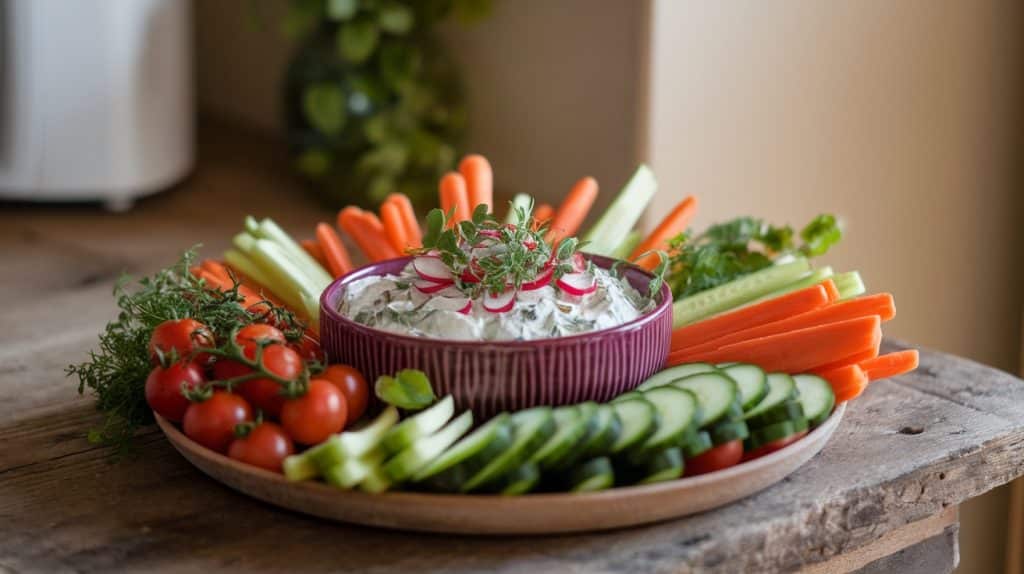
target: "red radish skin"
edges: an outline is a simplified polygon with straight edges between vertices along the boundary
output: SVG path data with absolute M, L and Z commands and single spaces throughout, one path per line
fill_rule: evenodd
M 453 281 L 451 272 L 440 258 L 428 256 L 421 256 L 413 259 L 413 267 L 417 274 L 424 280 L 439 283 L 449 283 Z
M 420 292 L 424 294 L 434 294 L 444 290 L 455 284 L 451 281 L 445 282 L 437 282 L 421 279 L 414 282 L 414 287 Z
M 471 313 L 473 306 L 472 300 L 467 300 L 465 306 L 461 309 L 458 312 L 462 314 L 467 315 Z
M 521 284 L 521 291 L 532 291 L 543 287 L 550 284 L 554 271 L 552 267 L 548 267 L 543 270 L 540 273 L 534 280 Z
M 514 307 L 516 292 L 512 290 L 508 290 L 498 295 L 492 295 L 489 293 L 484 296 L 483 305 L 486 310 L 493 313 L 503 313 L 509 311 Z
M 556 282 L 560 289 L 571 295 L 578 296 L 586 295 L 594 292 L 597 288 L 596 281 L 592 275 L 585 273 L 572 273 L 564 275 L 560 278 Z

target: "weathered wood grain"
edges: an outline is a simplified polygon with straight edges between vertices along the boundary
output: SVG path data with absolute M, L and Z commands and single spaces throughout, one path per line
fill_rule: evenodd
M 202 240 L 210 253 L 219 252 L 239 228 L 243 213 L 272 214 L 291 230 L 311 229 L 315 221 L 332 217 L 303 197 L 270 146 L 231 130 L 204 135 L 201 170 L 173 192 L 144 201 L 129 215 L 110 215 L 91 208 L 0 206 L 0 267 L 5 271 L 0 294 L 9 305 L 0 319 L 0 571 L 81 572 L 136 571 L 211 572 L 347 571 L 362 572 L 785 572 L 844 554 L 1024 474 L 1024 384 L 1016 378 L 961 359 L 926 351 L 918 374 L 873 384 L 851 407 L 831 443 L 817 457 L 781 484 L 723 509 L 659 525 L 600 534 L 544 537 L 482 538 L 412 534 L 333 524 L 275 509 L 224 488 L 193 469 L 152 428 L 140 434 L 137 456 L 115 463 L 107 450 L 85 442 L 85 432 L 100 420 L 88 398 L 80 398 L 62 367 L 83 357 L 114 310 L 109 287 L 121 269 L 143 274 L 170 263 L 181 249 Z

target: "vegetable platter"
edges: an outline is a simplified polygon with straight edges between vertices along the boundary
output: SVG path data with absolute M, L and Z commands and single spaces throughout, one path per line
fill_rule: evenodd
M 491 167 L 483 156 L 469 156 L 439 183 L 440 206 L 420 221 L 406 196 L 391 194 L 376 213 L 349 206 L 338 213 L 337 226 L 321 221 L 309 239 L 297 240 L 270 219 L 248 218 L 222 259 L 202 259 L 190 248 L 178 263 L 130 286 L 125 279 L 114 289 L 120 312 L 87 360 L 67 368 L 107 417 L 89 439 L 114 445 L 130 457 L 136 428 L 156 421 L 178 451 L 208 475 L 257 498 L 294 510 L 355 523 L 418 530 L 490 534 L 562 532 L 614 528 L 663 520 L 713 508 L 766 488 L 794 471 L 822 448 L 838 425 L 846 406 L 872 382 L 917 368 L 916 350 L 880 355 L 881 324 L 896 315 L 891 294 L 868 294 L 859 274 L 810 264 L 842 238 L 838 220 L 822 214 L 799 231 L 745 216 L 692 232 L 697 199 L 686 196 L 646 237 L 634 229 L 658 187 L 652 171 L 642 165 L 592 226 L 579 233 L 599 191 L 595 179 L 580 179 L 557 208 L 520 193 L 500 220 L 494 212 Z M 354 265 L 360 254 L 370 265 Z

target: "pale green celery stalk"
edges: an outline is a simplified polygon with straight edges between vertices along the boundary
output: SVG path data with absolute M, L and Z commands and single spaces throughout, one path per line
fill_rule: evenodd
M 631 230 L 626 238 L 609 256 L 613 258 L 626 260 L 632 252 L 642 240 L 643 238 L 642 234 L 636 230 Z
M 309 280 L 303 272 L 296 266 L 279 245 L 270 240 L 259 238 L 250 254 L 256 263 L 278 284 L 287 292 L 279 295 L 293 308 L 306 310 L 311 320 L 315 320 L 318 316 L 319 308 L 309 309 L 307 300 L 316 300 L 320 292 L 320 287 L 308 284 Z M 290 299 L 294 299 L 294 303 Z
M 811 270 L 807 259 L 799 258 L 791 262 L 767 267 L 729 282 L 678 300 L 673 305 L 673 327 L 677 328 L 738 307 L 775 291 L 798 280 Z
M 773 299 L 786 294 L 808 287 L 819 284 L 826 279 L 833 277 L 834 273 L 831 266 L 825 266 L 813 270 L 796 281 L 787 285 L 782 288 L 757 299 L 749 304 L 755 304 L 762 301 Z
M 303 308 L 305 309 L 310 322 L 309 327 L 315 332 L 319 332 L 319 298 L 310 296 L 306 293 L 299 293 L 303 303 Z
M 259 222 L 253 216 L 249 215 L 244 218 L 244 227 L 245 231 L 254 236 L 260 236 L 260 226 Z
M 530 195 L 523 193 L 517 193 L 510 203 L 509 209 L 504 222 L 507 224 L 512 224 L 516 223 L 516 213 L 519 208 L 528 209 L 534 199 Z
M 657 190 L 657 182 L 652 171 L 645 165 L 640 165 L 629 181 L 597 222 L 582 238 L 587 244 L 582 250 L 594 254 L 610 256 L 627 238 Z
M 864 294 L 866 291 L 866 287 L 858 271 L 851 271 L 839 274 L 833 277 L 833 279 L 840 294 L 840 300 L 844 300 Z
M 296 292 L 278 279 L 276 275 L 269 272 L 263 268 L 248 256 L 240 251 L 231 249 L 224 253 L 225 261 L 234 268 L 268 290 L 282 301 L 289 307 L 296 310 L 303 308 L 302 303 Z
M 294 240 L 270 218 L 265 218 L 259 225 L 259 237 L 272 240 L 299 265 L 300 269 L 319 285 L 317 295 L 333 281 L 333 277 Z

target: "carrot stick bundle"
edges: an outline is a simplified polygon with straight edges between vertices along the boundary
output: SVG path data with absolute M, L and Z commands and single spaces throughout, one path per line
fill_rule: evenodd
M 584 177 L 575 183 L 570 192 L 555 213 L 545 239 L 548 243 L 555 245 L 565 238 L 575 235 L 586 218 L 598 194 L 598 183 L 593 177 Z
M 329 224 L 321 222 L 316 226 L 316 234 L 318 245 L 320 246 L 325 266 L 336 280 L 351 271 L 353 267 L 348 251 L 335 231 Z
M 674 351 L 700 346 L 700 349 L 712 350 L 722 345 L 714 344 L 720 339 L 732 334 L 784 319 L 823 307 L 828 304 L 829 299 L 825 289 L 820 284 L 783 295 L 782 296 L 728 312 L 673 330 L 671 348 Z
M 384 202 L 395 204 L 399 209 L 401 215 L 406 237 L 410 248 L 417 248 L 422 247 L 422 232 L 412 204 L 409 198 L 403 193 L 391 193 Z
M 404 253 L 410 246 L 401 212 L 399 207 L 393 203 L 386 202 L 380 206 L 380 218 L 391 246 L 400 253 Z
M 860 362 L 859 366 L 865 373 L 870 381 L 893 377 L 909 372 L 917 368 L 919 364 L 919 354 L 917 350 L 904 350 L 879 356 Z
M 440 181 L 439 185 L 440 205 L 445 214 L 454 213 L 448 225 L 452 226 L 471 217 L 471 212 L 465 178 L 457 172 L 449 172 L 444 175 Z
M 878 357 L 880 349 L 880 345 L 871 347 L 835 361 L 813 368 L 810 372 L 819 376 L 823 373 L 853 364 L 859 364 L 870 359 Z
M 316 239 L 300 240 L 301 247 L 315 260 L 323 267 L 327 268 L 327 266 L 323 251 Z
M 398 257 L 399 253 L 390 245 L 382 223 L 376 215 L 353 206 L 349 206 L 341 210 L 338 215 L 338 225 L 344 232 L 350 236 L 367 258 L 372 262 Z
M 697 201 L 694 196 L 687 196 L 662 220 L 652 233 L 639 244 L 629 256 L 629 260 L 633 260 L 638 265 L 651 271 L 659 264 L 659 258 L 652 254 L 640 257 L 646 253 L 656 250 L 667 250 L 669 241 L 686 230 L 696 213 Z
M 535 207 L 533 214 L 534 226 L 535 230 L 539 229 L 553 217 L 555 213 L 554 209 L 550 204 L 542 203 Z
M 868 387 L 869 379 L 862 369 L 858 365 L 854 364 L 838 368 L 821 374 L 822 378 L 828 381 L 831 385 L 836 398 L 836 405 L 857 397 Z
M 483 155 L 473 154 L 464 157 L 460 163 L 459 170 L 466 182 L 468 198 L 468 208 L 471 214 L 479 204 L 486 204 L 488 213 L 493 213 L 493 171 L 488 161 Z
M 880 319 L 876 314 L 777 334 L 728 345 L 712 351 L 693 353 L 687 350 L 670 353 L 668 365 L 672 366 L 689 362 L 719 363 L 736 361 L 755 364 L 768 371 L 795 373 L 806 372 L 818 366 L 841 359 L 879 344 L 881 338 Z

